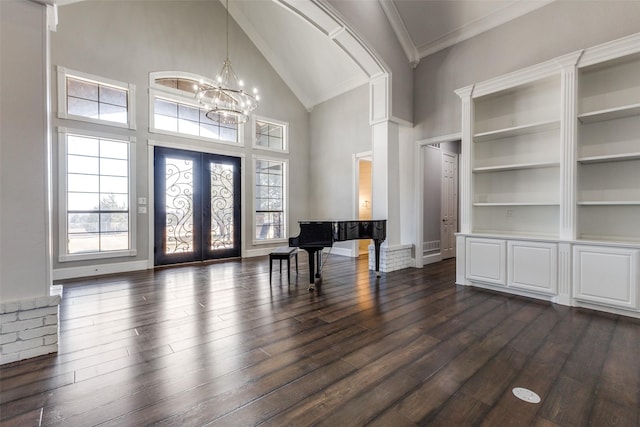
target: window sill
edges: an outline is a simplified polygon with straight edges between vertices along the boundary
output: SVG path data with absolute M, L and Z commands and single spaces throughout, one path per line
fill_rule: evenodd
M 128 250 L 124 251 L 118 251 L 99 253 L 91 252 L 93 253 L 68 254 L 60 255 L 58 259 L 59 262 L 66 262 L 86 260 L 103 259 L 123 257 L 132 257 L 137 255 L 137 250 Z
M 252 244 L 255 246 L 265 245 L 283 243 L 287 243 L 288 245 L 288 241 L 287 237 L 282 239 L 273 239 L 257 240 L 253 240 Z

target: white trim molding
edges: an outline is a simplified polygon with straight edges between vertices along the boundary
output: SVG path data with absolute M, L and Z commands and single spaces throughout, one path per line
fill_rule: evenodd
M 148 267 L 148 260 L 141 260 L 139 261 L 126 262 L 74 267 L 53 269 L 53 280 L 62 280 L 108 274 L 131 272 L 134 271 L 145 270 L 153 267 Z
M 538 1 L 511 1 L 504 6 L 485 16 L 472 21 L 461 26 L 417 47 L 420 59 L 478 35 L 549 4 L 555 0 L 540 0 Z
M 390 0 L 378 0 L 382 8 L 382 9 L 390 23 L 413 69 L 415 69 L 419 63 L 421 58 L 419 53 L 394 3 Z
M 461 133 L 449 134 L 416 141 L 414 150 L 415 192 L 415 196 L 416 204 L 415 208 L 416 216 L 415 230 L 419 242 L 423 242 L 424 230 L 424 211 L 423 207 L 424 193 L 424 169 L 422 150 L 424 148 L 434 147 L 442 143 L 460 141 L 462 137 Z M 415 267 L 420 268 L 427 264 L 440 261 L 441 257 L 440 251 L 436 254 L 430 254 L 425 256 L 422 252 L 415 256 Z
M 98 131 L 91 131 L 58 127 L 58 207 L 59 214 L 58 225 L 58 262 L 65 262 L 104 259 L 109 258 L 132 257 L 137 255 L 137 237 L 136 184 L 136 136 L 125 136 Z M 67 181 L 68 159 L 67 139 L 69 135 L 73 135 L 83 137 L 104 139 L 127 143 L 128 155 L 127 159 L 128 177 L 128 214 L 129 218 L 128 241 L 129 249 L 68 254 L 68 248 L 66 244 L 68 234 L 67 211 L 68 186 Z
M 124 128 L 134 130 L 136 129 L 136 88 L 135 84 L 123 82 L 66 68 L 58 65 L 57 70 L 57 117 L 63 119 L 74 120 L 119 128 Z M 127 100 L 127 122 L 123 123 L 70 114 L 68 111 L 67 98 L 67 78 L 80 80 L 101 85 L 112 87 L 126 92 Z

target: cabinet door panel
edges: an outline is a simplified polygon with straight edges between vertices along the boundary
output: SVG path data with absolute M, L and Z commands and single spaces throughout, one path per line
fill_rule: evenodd
M 574 251 L 574 299 L 626 308 L 637 309 L 638 305 L 637 297 L 638 279 L 638 272 L 637 268 L 640 251 L 632 249 L 592 247 L 586 246 L 575 246 Z
M 506 270 L 505 266 L 506 260 L 506 241 L 502 240 L 473 238 L 469 238 L 466 243 L 466 272 L 468 280 L 472 280 L 506 286 Z
M 508 246 L 508 286 L 515 288 L 550 294 L 557 294 L 557 245 L 550 243 L 524 242 L 515 242 L 509 241 Z

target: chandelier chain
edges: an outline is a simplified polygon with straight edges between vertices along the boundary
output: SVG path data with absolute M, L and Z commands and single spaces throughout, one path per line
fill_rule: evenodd
M 196 99 L 207 111 L 206 115 L 210 120 L 227 124 L 241 124 L 247 121 L 251 112 L 257 108 L 259 99 L 257 93 L 257 89 L 253 88 L 253 95 L 244 90 L 244 82 L 238 78 L 233 70 L 229 56 L 229 0 L 226 0 L 226 23 L 225 27 L 226 41 L 226 57 L 221 70 L 214 81 L 201 81 L 197 88 L 196 95 Z

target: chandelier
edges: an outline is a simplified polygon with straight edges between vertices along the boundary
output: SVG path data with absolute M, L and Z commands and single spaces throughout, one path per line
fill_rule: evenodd
M 207 110 L 206 116 L 211 120 L 227 124 L 242 124 L 247 122 L 250 113 L 257 108 L 259 99 L 257 88 L 253 88 L 252 93 L 249 93 L 244 90 L 244 82 L 238 78 L 232 68 L 229 58 L 229 39 L 228 35 L 229 29 L 229 19 L 228 0 L 226 0 L 226 58 L 220 72 L 213 81 L 209 81 L 201 80 L 197 86 L 196 94 L 196 98 L 200 104 Z

